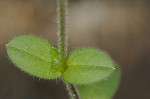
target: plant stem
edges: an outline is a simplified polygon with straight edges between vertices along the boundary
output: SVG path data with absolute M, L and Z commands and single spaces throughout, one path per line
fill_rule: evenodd
M 65 29 L 66 23 L 66 14 L 67 6 L 66 8 L 67 4 L 67 0 L 58 0 L 57 4 L 58 2 L 58 29 L 59 27 L 58 31 L 59 41 L 59 45 L 58 43 L 59 49 L 60 61 L 63 67 L 64 67 L 62 71 L 62 72 L 66 70 L 67 68 L 66 59 L 67 61 L 67 55 L 66 50 L 67 52 L 67 48 L 66 43 L 67 45 L 66 38 L 66 27 Z M 69 93 L 71 99 L 79 99 L 78 93 L 77 92 L 75 86 L 64 81 L 64 82 L 66 85 L 66 87 Z
M 59 42 L 59 46 L 58 44 L 59 48 L 60 60 L 61 61 L 63 66 L 67 65 L 66 64 L 66 52 L 67 48 L 66 43 L 66 27 L 65 29 L 66 22 L 66 18 L 65 17 L 66 13 L 65 15 L 66 11 L 65 4 L 66 6 L 65 0 L 58 0 L 58 24 L 59 30 L 58 28 Z
M 78 94 L 74 85 L 66 83 L 66 87 L 69 92 L 70 98 L 73 99 L 79 99 L 79 98 Z

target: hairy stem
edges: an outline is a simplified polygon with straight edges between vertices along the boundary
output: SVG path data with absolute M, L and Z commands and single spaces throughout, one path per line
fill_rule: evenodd
M 66 17 L 65 19 L 66 11 L 66 0 L 58 0 L 58 26 L 59 30 L 58 28 L 59 41 L 59 45 L 58 43 L 59 48 L 60 60 L 61 61 L 63 66 L 64 66 L 64 69 L 66 69 L 66 52 L 67 48 L 66 43 L 66 27 L 65 29 L 66 21 Z
M 69 94 L 71 99 L 79 99 L 79 98 L 78 94 L 74 85 L 70 84 L 66 84 L 67 90 L 68 88 Z
M 58 31 L 59 41 L 59 45 L 58 43 L 59 49 L 60 61 L 63 67 L 64 67 L 62 71 L 65 71 L 67 68 L 66 62 L 67 58 L 67 52 L 66 54 L 67 48 L 66 43 L 67 45 L 66 38 L 66 27 L 65 29 L 66 23 L 66 14 L 67 6 L 66 8 L 67 4 L 67 0 L 58 0 L 57 4 L 58 2 L 58 29 L 59 27 Z M 66 85 L 66 87 L 69 93 L 71 99 L 79 99 L 78 93 L 77 92 L 75 86 L 66 82 L 64 82 Z

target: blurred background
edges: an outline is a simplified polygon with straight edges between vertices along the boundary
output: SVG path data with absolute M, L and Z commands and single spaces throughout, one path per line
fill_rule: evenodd
M 70 0 L 69 2 L 68 25 L 67 23 L 68 31 L 68 52 L 76 48 L 81 46 L 96 47 L 104 50 L 108 52 L 119 65 L 122 71 L 122 76 L 120 85 L 118 90 L 113 99 L 150 99 L 150 34 L 150 0 Z M 9 42 L 9 40 L 18 35 L 27 34 L 35 34 L 40 35 L 57 45 L 57 28 L 56 5 L 56 0 L 0 0 L 0 99 L 69 99 L 67 93 L 63 84 L 58 80 L 53 80 L 51 81 L 38 79 L 20 71 L 18 68 L 16 68 L 8 58 L 5 45 Z

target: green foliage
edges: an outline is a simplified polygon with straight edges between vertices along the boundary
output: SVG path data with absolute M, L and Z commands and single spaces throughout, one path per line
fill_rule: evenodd
M 115 67 L 114 63 L 110 57 L 103 51 L 97 49 L 91 48 L 78 48 L 80 49 L 75 50 L 69 55 L 67 64 L 68 66 L 67 70 L 64 72 L 63 76 L 62 76 L 65 81 L 76 84 L 86 84 L 95 82 L 106 78 L 113 72 Z
M 9 57 L 16 66 L 27 73 L 28 73 L 34 76 L 45 79 L 55 79 L 61 76 L 63 80 L 72 84 L 74 84 L 83 85 L 79 87 L 78 86 L 78 90 L 82 99 L 110 99 L 113 95 L 117 88 L 118 82 L 119 84 L 120 73 L 118 68 L 116 69 L 115 70 L 116 66 L 115 64 L 109 55 L 105 52 L 101 50 L 93 48 L 79 48 L 68 54 L 66 62 L 67 62 L 65 66 L 63 66 L 62 61 L 60 58 L 61 55 L 55 47 L 50 43 L 46 40 L 37 36 L 26 35 L 20 36 L 19 36 L 11 40 L 7 45 L 7 49 L 8 55 Z M 93 84 L 91 85 L 86 85 L 88 84 Z
M 114 63 L 110 57 L 103 51 L 97 49 L 91 48 L 80 48 L 75 50 L 71 53 L 69 54 L 67 62 L 67 69 L 66 70 L 62 72 L 62 70 L 65 66 L 61 66 L 60 64 L 59 55 L 56 48 L 46 40 L 39 37 L 28 35 L 24 35 L 15 38 L 8 43 L 7 46 L 7 51 L 9 56 L 12 61 L 17 67 L 30 74 L 34 76 L 35 76 L 46 79 L 54 79 L 62 76 L 63 80 L 64 80 L 70 83 L 77 84 L 87 84 L 99 81 L 106 78 L 113 72 L 115 67 Z
M 61 76 L 61 72 L 60 71 L 61 69 L 59 65 L 58 58 L 58 52 L 56 48 L 46 40 L 36 36 L 26 35 L 22 35 L 24 36 L 19 36 L 10 41 L 7 45 L 7 50 L 9 57 L 16 66 L 22 70 L 34 76 L 35 76 L 46 79 L 53 79 L 57 78 Z
M 78 90 L 80 94 L 81 99 L 111 99 L 115 93 L 118 87 L 120 80 L 120 70 L 117 68 L 110 77 L 107 78 L 109 79 L 102 80 L 98 82 L 91 85 L 86 85 L 78 86 Z

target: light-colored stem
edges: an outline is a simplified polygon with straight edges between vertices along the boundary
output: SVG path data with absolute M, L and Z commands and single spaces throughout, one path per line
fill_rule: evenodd
M 67 47 L 66 43 L 67 45 L 66 38 L 66 27 L 65 29 L 66 23 L 66 14 L 67 6 L 66 8 L 67 4 L 67 0 L 58 0 L 57 4 L 58 2 L 58 30 L 59 42 L 58 47 L 59 45 L 59 52 L 61 65 L 64 67 L 62 71 L 62 72 L 66 70 L 67 68 L 66 59 L 67 61 L 67 55 L 66 50 L 67 52 Z M 70 84 L 69 84 L 66 82 L 64 82 L 69 93 L 71 99 L 79 99 L 79 98 L 78 94 L 74 85 Z
M 58 26 L 59 30 L 58 28 L 59 42 L 59 46 L 58 44 L 59 48 L 60 60 L 61 61 L 64 68 L 65 70 L 66 68 L 66 52 L 67 48 L 66 43 L 66 27 L 65 29 L 66 21 L 66 17 L 65 19 L 66 13 L 66 2 L 67 4 L 66 0 L 58 0 Z

